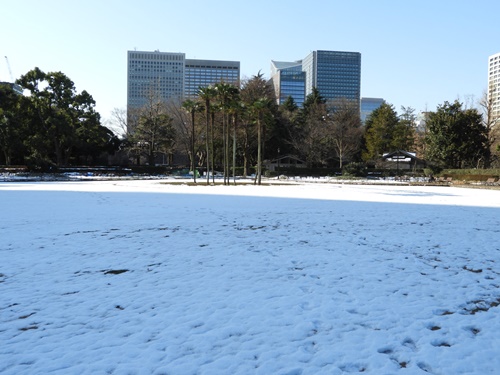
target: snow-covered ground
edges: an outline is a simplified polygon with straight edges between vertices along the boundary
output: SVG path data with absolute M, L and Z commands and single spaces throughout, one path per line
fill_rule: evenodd
M 478 190 L 447 187 L 383 186 L 356 186 L 321 184 L 262 186 L 198 186 L 168 185 L 158 181 L 106 181 L 98 182 L 78 182 L 0 183 L 0 374 L 318 374 L 500 374 L 500 191 Z

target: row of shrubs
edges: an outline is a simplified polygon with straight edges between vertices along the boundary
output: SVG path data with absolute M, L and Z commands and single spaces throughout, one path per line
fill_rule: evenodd
M 373 168 L 368 168 L 365 163 L 351 163 L 340 169 L 310 168 L 282 168 L 276 172 L 270 173 L 270 176 L 284 175 L 291 176 L 298 176 L 302 177 L 311 176 L 315 177 L 324 176 L 363 177 L 377 177 L 381 178 L 402 176 L 403 175 L 411 177 L 450 177 L 457 180 L 470 181 L 485 181 L 491 178 L 500 178 L 500 169 L 452 169 L 442 170 L 430 168 L 411 170 L 381 169 Z
M 480 181 L 478 182 L 486 181 L 491 178 L 499 179 L 500 175 L 500 169 L 496 168 L 488 169 L 437 169 L 426 168 L 423 173 L 427 176 L 431 175 L 444 177 L 467 182 L 472 181 Z
M 282 175 L 305 177 L 309 176 L 314 177 L 321 177 L 326 176 L 333 177 L 337 177 L 341 176 L 346 177 L 392 177 L 404 175 L 419 176 L 424 176 L 423 170 L 410 171 L 406 170 L 386 169 L 370 168 L 364 163 L 350 163 L 341 168 L 281 168 L 275 172 L 270 173 L 270 176 Z
M 294 167 L 280 168 L 274 172 L 268 171 L 264 171 L 264 175 L 268 177 L 275 177 L 280 175 L 304 177 L 321 177 L 325 176 L 334 177 L 338 176 L 349 177 L 378 177 L 382 178 L 387 177 L 392 177 L 404 175 L 414 177 L 450 177 L 456 180 L 469 181 L 485 181 L 491 178 L 500 179 L 500 169 L 448 169 L 442 170 L 434 168 L 428 168 L 410 171 L 406 170 L 384 169 L 368 168 L 365 163 L 351 163 L 341 168 L 292 168 Z M 181 173 L 181 168 L 162 166 L 130 166 L 129 168 L 111 167 L 88 167 L 86 170 L 96 173 L 110 172 L 118 174 L 165 175 L 173 175 Z M 0 166 L 0 172 L 28 172 L 27 166 L 16 166 L 4 167 Z M 63 168 L 59 170 L 53 169 L 40 172 L 51 172 L 78 171 L 85 167 Z M 237 167 L 235 172 L 237 176 L 243 175 L 243 167 Z M 198 169 L 199 174 L 204 174 L 204 167 Z M 250 169 L 247 174 L 255 174 L 255 169 Z M 232 169 L 230 173 L 232 176 Z

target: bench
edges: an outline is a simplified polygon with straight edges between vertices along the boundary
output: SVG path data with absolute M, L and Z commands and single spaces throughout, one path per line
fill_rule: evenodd
M 485 183 L 487 185 L 496 185 L 496 178 L 492 177 L 494 178 L 488 178 Z

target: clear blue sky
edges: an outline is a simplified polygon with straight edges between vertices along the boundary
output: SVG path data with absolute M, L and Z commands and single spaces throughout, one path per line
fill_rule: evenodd
M 312 50 L 333 50 L 362 52 L 362 73 L 361 94 L 365 97 L 382 97 L 399 111 L 402 105 L 412 107 L 418 111 L 433 110 L 445 101 L 479 99 L 487 85 L 487 57 L 500 51 L 500 0 L 311 0 L 307 1 L 221 0 L 144 0 L 140 1 L 116 0 L 17 0 L 0 0 L 1 11 L 0 32 L 0 80 L 11 80 L 4 56 L 8 56 L 13 76 L 17 78 L 37 66 L 44 71 L 61 71 L 74 81 L 78 91 L 87 90 L 97 102 L 97 108 L 105 121 L 114 108 L 126 108 L 127 51 L 135 49 L 148 51 L 185 52 L 187 58 L 229 60 L 241 61 L 242 77 L 250 77 L 260 71 L 269 78 L 270 60 L 293 61 L 304 57 Z

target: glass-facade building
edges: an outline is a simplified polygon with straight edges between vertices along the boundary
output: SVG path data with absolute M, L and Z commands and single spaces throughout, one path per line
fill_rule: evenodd
M 282 104 L 291 96 L 298 107 L 302 106 L 305 99 L 305 73 L 302 69 L 302 66 L 300 61 L 292 63 L 272 61 L 271 64 L 271 74 L 278 104 Z
M 235 85 L 237 87 L 239 87 L 240 75 L 240 62 L 238 61 L 197 60 L 190 59 L 186 59 L 185 64 L 185 87 L 184 94 L 186 98 L 192 98 L 196 97 L 200 87 L 206 87 L 218 83 L 223 82 Z
M 271 68 L 271 72 L 276 94 L 281 104 L 289 96 L 296 98 L 288 93 L 293 92 L 293 86 L 298 92 L 302 81 L 304 88 L 304 99 L 313 92 L 313 88 L 317 88 L 322 96 L 329 101 L 344 99 L 355 102 L 360 109 L 361 78 L 361 54 L 357 52 L 327 51 L 319 50 L 312 52 L 303 59 L 295 62 L 276 62 L 272 61 Z M 299 75 L 299 68 L 303 74 Z M 288 78 L 285 73 L 289 74 Z
M 368 98 L 362 97 L 361 100 L 360 114 L 362 123 L 364 124 L 369 115 L 375 110 L 379 108 L 384 102 L 384 99 L 380 98 Z
M 312 93 L 313 87 L 316 87 L 325 99 L 333 101 L 341 99 L 345 99 L 356 102 L 359 109 L 361 88 L 361 54 L 358 52 L 324 51 L 312 51 L 307 57 L 303 59 L 303 69 L 306 73 L 307 77 L 306 82 L 306 96 Z
M 236 61 L 201 60 L 186 59 L 184 53 L 133 51 L 128 51 L 128 58 L 127 101 L 128 108 L 140 108 L 147 103 L 148 94 L 153 93 L 166 101 L 172 99 L 179 101 L 189 97 L 195 97 L 199 87 L 203 87 L 223 81 L 227 83 L 239 85 L 240 77 L 240 62 Z

